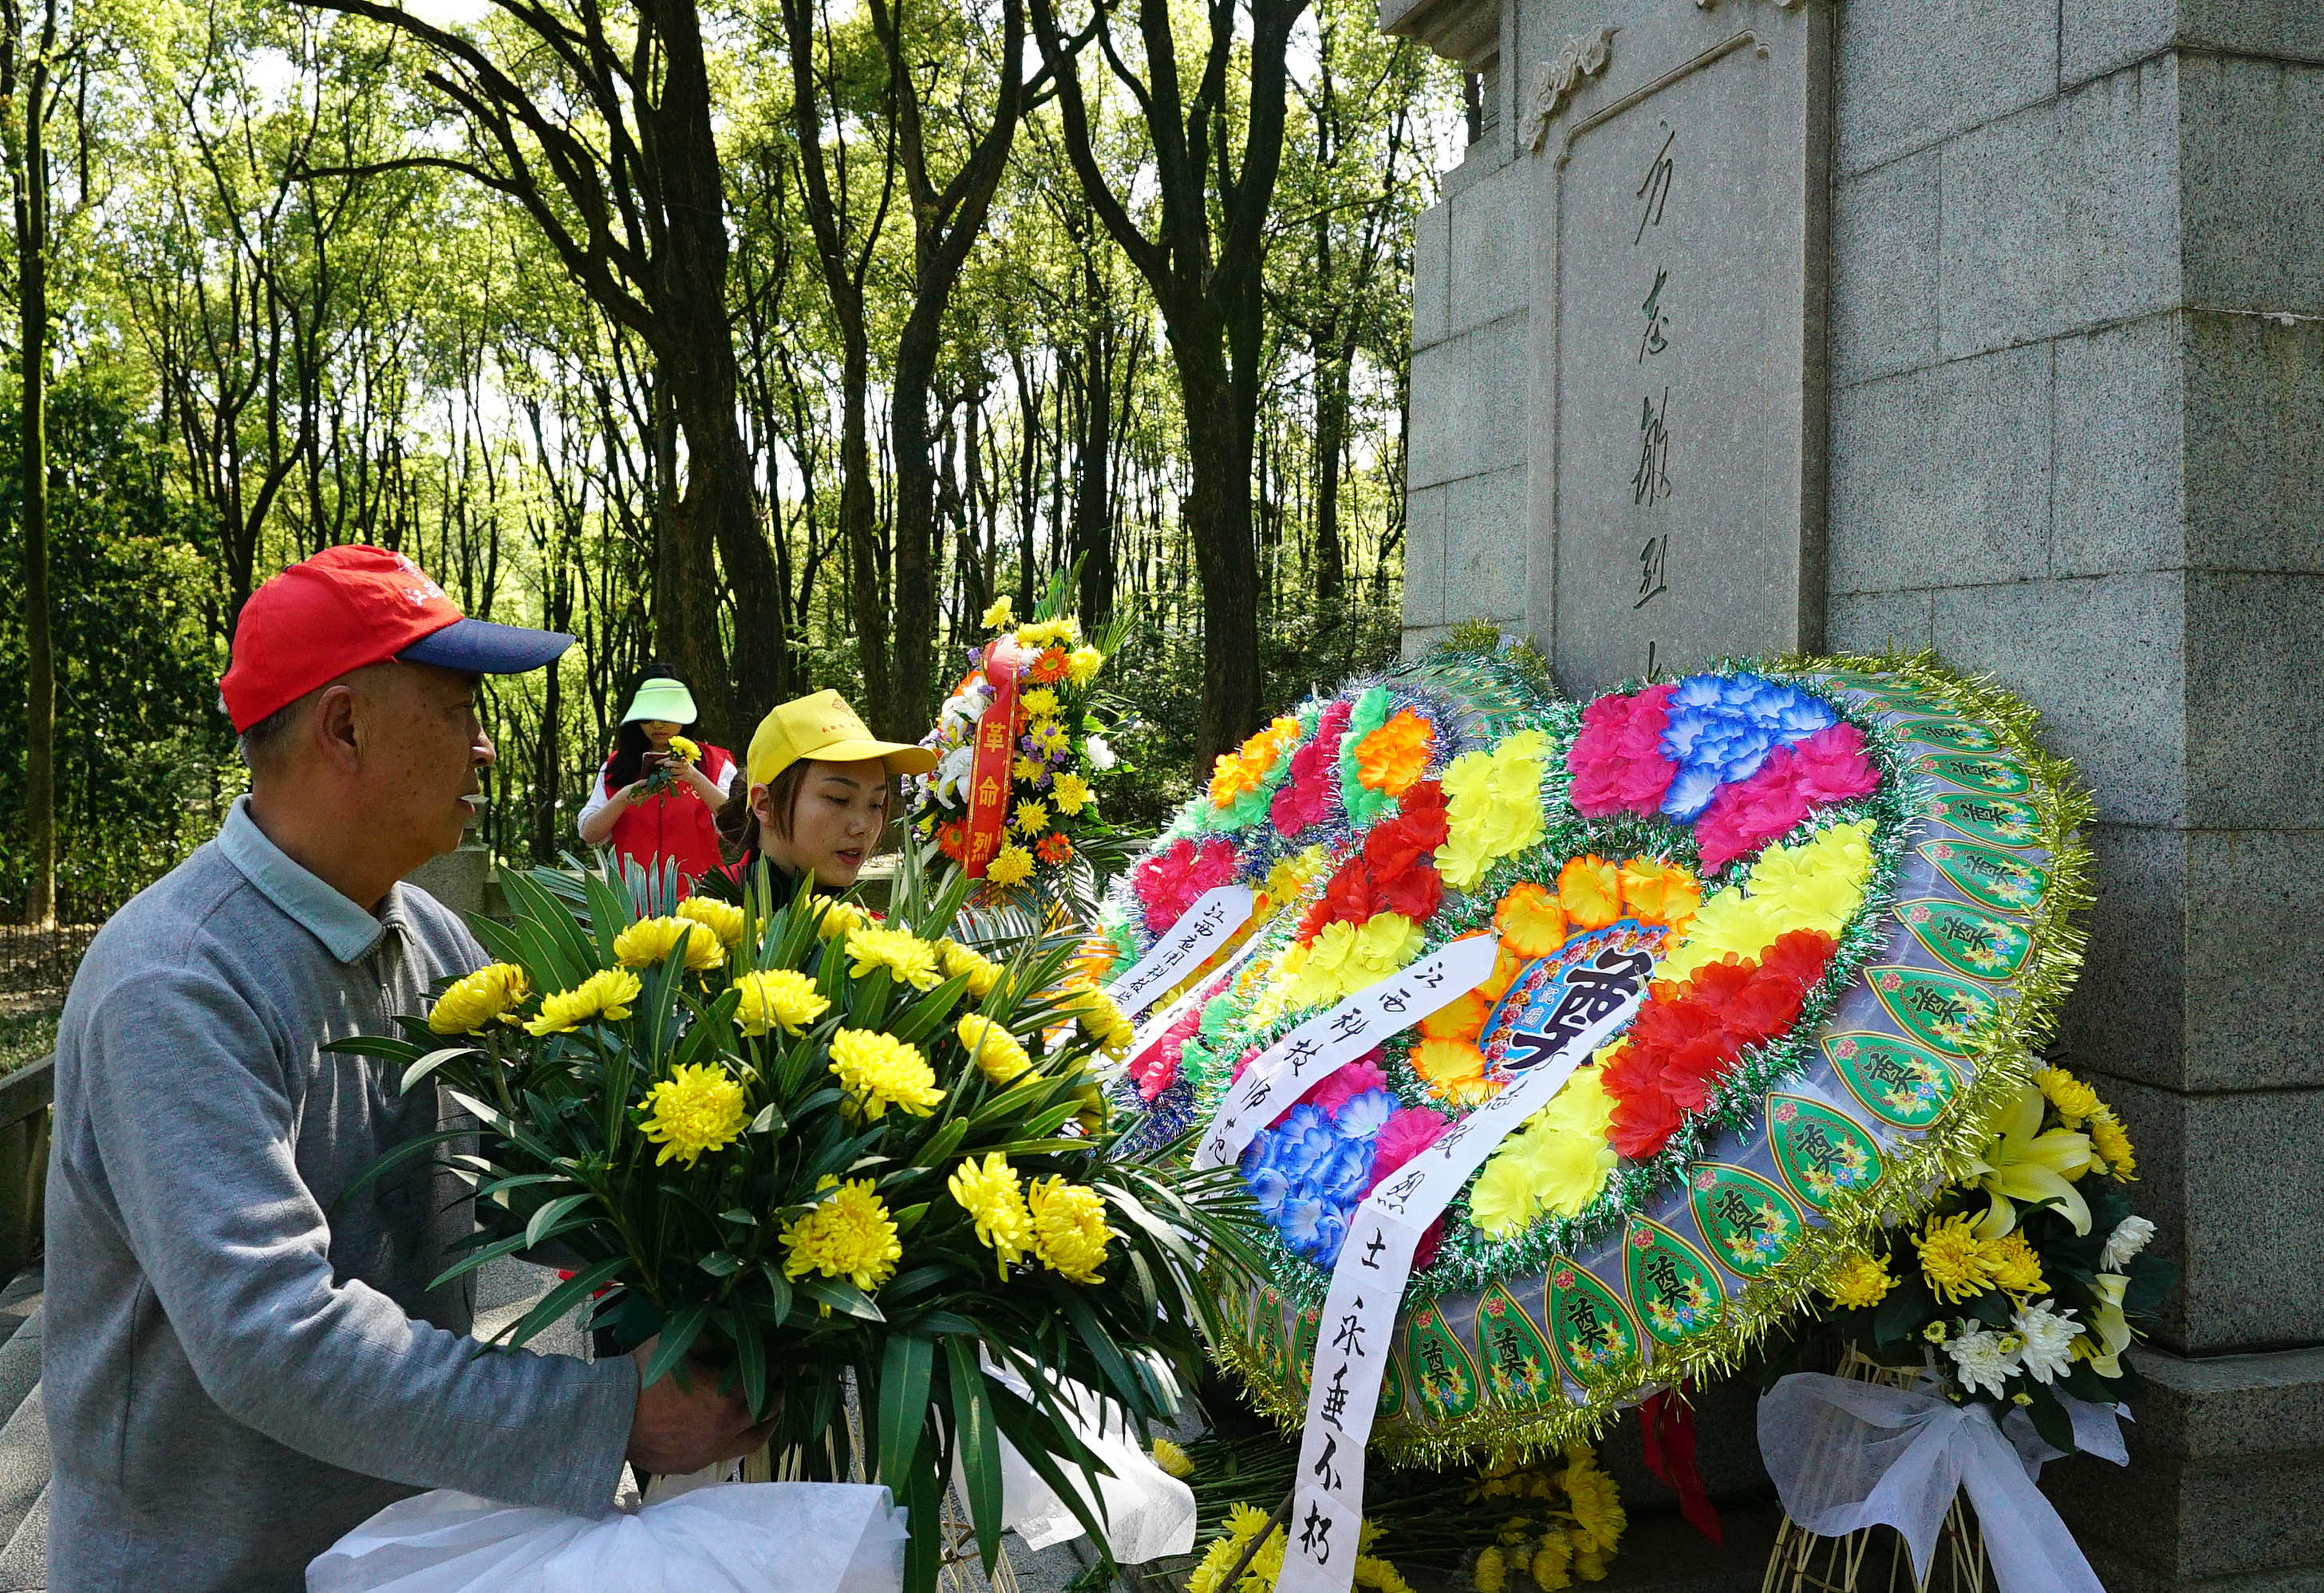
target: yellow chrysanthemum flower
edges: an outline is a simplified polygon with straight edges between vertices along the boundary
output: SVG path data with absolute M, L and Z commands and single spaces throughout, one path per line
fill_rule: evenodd
M 1600 1469 L 1589 1448 L 1576 1444 L 1566 1450 L 1568 1463 L 1560 1477 L 1575 1524 L 1578 1572 L 1581 1554 L 1604 1555 L 1615 1552 L 1628 1525 L 1617 1483 Z M 1582 1573 L 1585 1579 L 1603 1579 L 1602 1564 L 1592 1573 Z
M 987 1080 L 996 1086 L 1007 1086 L 1032 1068 L 1030 1055 L 1003 1025 L 981 1015 L 972 1013 L 960 1019 L 954 1030 L 958 1037 Z
M 997 1151 L 987 1155 L 981 1165 L 973 1157 L 964 1158 L 947 1178 L 946 1187 L 954 1202 L 973 1217 L 977 1240 L 994 1251 L 999 1268 L 1019 1262 L 1034 1243 L 1033 1221 L 1017 1174 L 1009 1165 L 1004 1155 Z
M 987 630 L 1000 631 L 1009 629 L 1013 623 L 1013 603 L 1010 595 L 1003 594 L 995 600 L 982 613 L 981 622 Z
M 1080 775 L 1065 773 L 1056 777 L 1052 786 L 1051 798 L 1058 812 L 1068 816 L 1078 815 L 1093 798 L 1086 782 Z
M 1046 1266 L 1073 1282 L 1092 1285 L 1103 1281 L 1095 1269 L 1104 1263 L 1106 1244 L 1114 1235 L 1106 1222 L 1102 1197 L 1087 1186 L 1066 1183 L 1062 1177 L 1053 1176 L 1032 1186 L 1027 1198 L 1033 1225 L 1034 1252 Z
M 1556 1593 L 1573 1586 L 1570 1571 L 1573 1558 L 1573 1546 L 1564 1531 L 1553 1527 L 1542 1536 L 1530 1561 L 1529 1573 L 1536 1588 L 1543 1593 Z
M 818 936 L 826 940 L 844 938 L 856 929 L 871 925 L 874 921 L 869 913 L 855 904 L 816 894 L 809 894 L 807 911 L 816 920 Z
M 2104 1109 L 2095 1090 L 2066 1069 L 2052 1066 L 2037 1070 L 2032 1080 L 2058 1112 L 2066 1128 L 2077 1129 Z
M 671 756 L 688 763 L 696 763 L 700 760 L 701 753 L 697 744 L 685 736 L 673 734 L 667 744 L 667 750 Z
M 1498 1545 L 1488 1545 L 1479 1552 L 1472 1578 L 1477 1593 L 1506 1593 L 1508 1571 L 1504 1551 Z
M 1995 1286 L 2011 1294 L 2027 1295 L 2047 1292 L 2039 1255 L 2019 1229 L 1997 1238 L 1986 1241 Z
M 624 970 L 604 970 L 591 975 L 575 989 L 545 997 L 537 1016 L 524 1025 L 528 1033 L 540 1036 L 572 1031 L 593 1020 L 615 1021 L 627 1017 L 642 988 L 636 974 Z
M 1135 1036 L 1134 1027 L 1107 993 L 1092 984 L 1084 983 L 1073 991 L 1071 1005 L 1080 1027 L 1108 1054 L 1118 1059 L 1125 1055 Z
M 646 1097 L 643 1129 L 646 1138 L 662 1146 L 656 1165 L 679 1160 L 691 1168 L 703 1152 L 721 1149 L 739 1136 L 749 1119 L 743 1086 L 715 1064 L 674 1067 L 671 1077 L 654 1085 Z
M 1157 1466 L 1167 1475 L 1181 1480 L 1191 1478 L 1194 1470 L 1194 1463 L 1183 1447 L 1167 1437 L 1157 1437 L 1152 1441 L 1151 1455 Z
M 1005 889 L 1021 883 L 1034 872 L 1034 861 L 1031 854 L 1026 848 L 1012 843 L 1002 848 L 987 867 L 986 879 L 994 885 Z
M 998 984 L 1003 971 L 1000 965 L 971 948 L 946 938 L 937 944 L 945 976 L 948 979 L 966 976 L 968 994 L 980 1001 Z
M 917 1047 L 885 1034 L 842 1027 L 835 1032 L 831 1044 L 829 1069 L 848 1093 L 848 1114 L 860 1119 L 879 1120 L 890 1106 L 913 1116 L 927 1116 L 945 1098 L 945 1091 L 935 1087 L 935 1073 Z
M 845 942 L 852 976 L 863 979 L 878 968 L 888 971 L 896 983 L 921 990 L 931 990 L 944 981 L 936 945 L 904 930 L 889 930 L 866 924 L 849 930 Z
M 784 1264 L 785 1275 L 797 1279 L 812 1271 L 831 1278 L 844 1278 L 869 1294 L 891 1276 L 901 1252 L 898 1229 L 870 1178 L 843 1183 L 827 1174 L 817 1186 L 837 1192 L 781 1231 L 779 1238 L 788 1253 Z
M 746 1036 L 763 1036 L 778 1026 L 787 1034 L 797 1036 L 830 1008 L 831 1002 L 817 990 L 814 981 L 804 972 L 790 968 L 742 973 L 733 983 L 742 995 L 734 1018 Z
M 739 946 L 745 929 L 745 914 L 740 906 L 703 896 L 693 896 L 680 902 L 676 908 L 676 916 L 704 925 L 730 951 Z
M 1883 1260 L 1859 1249 L 1849 1254 L 1828 1270 L 1816 1286 L 1837 1306 L 1845 1309 L 1863 1309 L 1878 1303 L 1895 1285 L 1896 1280 L 1888 1271 Z
M 713 927 L 683 916 L 671 916 L 645 918 L 627 926 L 617 934 L 613 943 L 616 960 L 628 968 L 658 967 L 684 942 L 685 964 L 689 971 L 703 971 L 724 965 L 727 950 Z
M 1016 806 L 1013 817 L 1014 827 L 1021 833 L 1028 836 L 1038 835 L 1047 829 L 1049 820 L 1047 806 L 1038 800 L 1020 803 Z
M 1101 670 L 1106 656 L 1094 647 L 1084 646 L 1074 649 L 1067 656 L 1068 677 L 1076 685 L 1086 685 L 1093 681 Z
M 1026 692 L 1019 700 L 1028 718 L 1046 718 L 1053 715 L 1058 711 L 1058 700 L 1054 690 L 1044 686 Z
M 1038 779 L 1047 768 L 1047 764 L 1027 756 L 1020 755 L 1014 760 L 1011 766 L 1012 778 L 1018 782 L 1029 783 Z
M 2134 1146 L 2125 1128 L 2110 1109 L 2101 1105 L 2089 1120 L 2087 1130 L 2094 1155 L 2107 1164 L 2112 1176 L 2122 1181 L 2135 1181 L 2136 1163 Z
M 438 999 L 429 1017 L 429 1030 L 438 1035 L 474 1034 L 495 1020 L 515 1023 L 514 1009 L 531 995 L 529 980 L 522 969 L 512 963 L 495 962 L 476 970 L 450 985 Z
M 1930 1217 L 1924 1233 L 1911 1236 L 1919 1254 L 1923 1275 L 1933 1294 L 1949 1303 L 1957 1303 L 1986 1292 L 1993 1286 L 1996 1257 L 1991 1248 L 1979 1238 L 1969 1217 L 1958 1215 L 1950 1218 Z

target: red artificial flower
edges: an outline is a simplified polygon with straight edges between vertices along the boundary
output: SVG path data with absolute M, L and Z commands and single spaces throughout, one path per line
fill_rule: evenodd
M 1237 866 L 1233 848 L 1225 839 L 1213 839 L 1198 844 L 1184 837 L 1161 852 L 1144 860 L 1132 870 L 1132 889 L 1145 907 L 1145 921 L 1150 933 L 1160 935 L 1173 925 L 1205 890 L 1233 881 Z
M 1683 1114 L 1657 1084 L 1636 1093 L 1618 1096 L 1609 1124 L 1609 1140 L 1618 1154 L 1636 1162 L 1660 1153 L 1683 1123 Z

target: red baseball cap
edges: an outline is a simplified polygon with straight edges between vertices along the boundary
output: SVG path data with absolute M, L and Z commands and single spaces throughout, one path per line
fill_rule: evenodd
M 491 623 L 465 617 L 438 585 L 405 556 L 366 544 L 333 547 L 281 571 L 251 594 L 237 620 L 228 669 L 220 683 L 221 696 L 237 734 L 308 693 L 349 672 L 392 658 L 472 674 L 516 674 L 540 668 L 558 658 L 574 641 L 567 634 Z

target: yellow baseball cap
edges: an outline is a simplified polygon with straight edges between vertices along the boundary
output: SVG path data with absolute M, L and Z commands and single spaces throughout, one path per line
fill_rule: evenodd
M 748 779 L 754 786 L 768 784 L 792 764 L 807 758 L 844 763 L 881 759 L 890 774 L 927 774 L 935 768 L 938 757 L 931 748 L 876 741 L 847 702 L 835 691 L 823 691 L 777 706 L 761 720 L 750 742 L 747 757 Z

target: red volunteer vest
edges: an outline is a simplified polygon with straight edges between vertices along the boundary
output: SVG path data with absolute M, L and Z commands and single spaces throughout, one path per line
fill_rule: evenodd
M 677 787 L 638 800 L 616 817 L 609 842 L 619 854 L 650 869 L 659 868 L 664 859 L 677 860 L 683 895 L 693 879 L 721 865 L 721 855 L 713 807 L 687 787 Z M 701 742 L 701 771 L 723 789 L 734 766 L 732 755 L 723 748 Z M 610 758 L 600 776 L 601 787 L 610 796 Z

